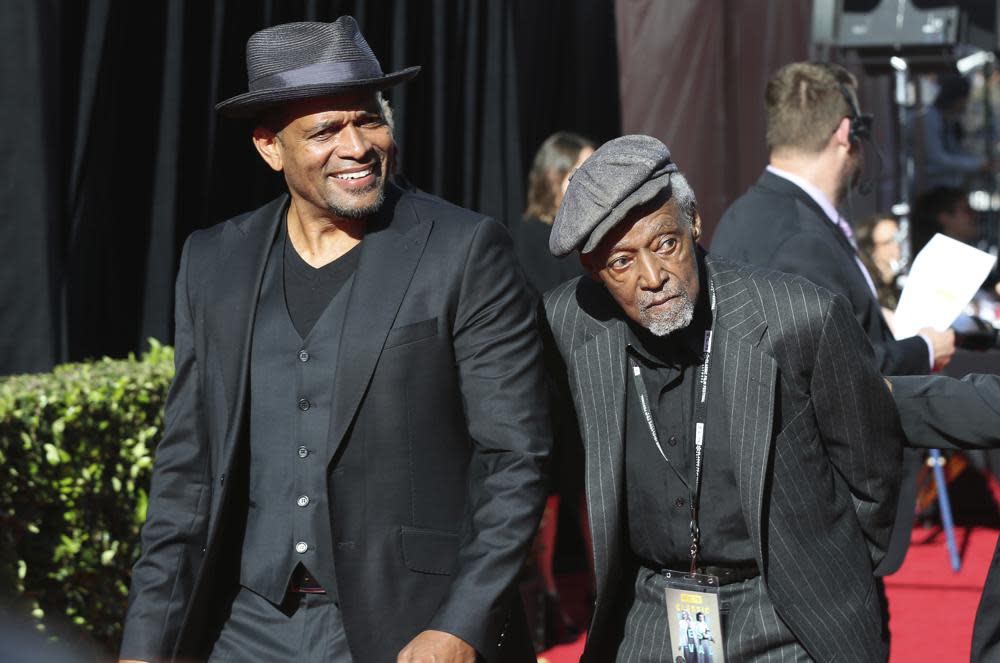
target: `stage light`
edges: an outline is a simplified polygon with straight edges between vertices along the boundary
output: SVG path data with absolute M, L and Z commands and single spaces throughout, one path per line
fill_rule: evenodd
M 956 67 L 960 74 L 965 75 L 977 68 L 994 62 L 995 58 L 994 53 L 987 51 L 979 51 L 959 59 L 956 63 Z

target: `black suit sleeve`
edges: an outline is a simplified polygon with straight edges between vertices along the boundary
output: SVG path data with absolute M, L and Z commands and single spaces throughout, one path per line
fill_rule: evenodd
M 142 553 L 132 570 L 131 595 L 120 654 L 121 658 L 147 660 L 169 658 L 193 584 L 193 563 L 185 557 L 189 550 L 201 548 L 190 543 L 203 540 L 210 486 L 207 440 L 201 414 L 199 366 L 194 352 L 192 319 L 187 286 L 187 277 L 190 243 L 189 239 L 182 254 L 176 288 L 175 321 L 175 375 L 167 397 L 164 418 L 164 434 L 156 449 L 146 522 L 141 533 Z
M 830 256 L 830 246 L 811 233 L 797 233 L 777 247 L 768 264 L 771 269 L 802 276 L 832 292 L 843 295 L 850 301 L 851 297 L 846 285 L 852 281 L 855 275 L 844 273 L 846 268 L 854 269 L 850 262 Z M 884 375 L 898 375 L 925 374 L 930 371 L 928 346 L 923 338 L 916 336 L 900 340 L 890 339 L 883 340 L 871 339 L 876 364 Z M 855 310 L 854 314 L 863 328 L 867 328 L 866 321 L 861 318 L 863 312 Z
M 552 445 L 535 307 L 513 253 L 509 236 L 500 225 L 491 220 L 480 225 L 472 242 L 461 287 L 454 330 L 454 349 L 473 451 L 469 474 L 470 525 L 463 531 L 457 569 L 447 595 L 428 628 L 456 634 L 488 658 L 495 648 L 507 618 L 511 588 L 526 556 L 540 518 L 546 496 L 544 469 Z
M 989 449 L 1000 447 L 1000 375 L 975 374 L 960 380 L 944 376 L 911 376 L 890 378 L 896 403 L 909 446 L 926 448 Z
M 895 514 L 900 481 L 903 436 L 888 388 L 875 367 L 870 344 L 842 298 L 837 295 L 826 314 L 811 381 L 812 401 L 818 427 L 831 462 L 845 482 L 850 491 L 859 523 L 868 545 L 873 567 L 882 559 L 886 552 Z

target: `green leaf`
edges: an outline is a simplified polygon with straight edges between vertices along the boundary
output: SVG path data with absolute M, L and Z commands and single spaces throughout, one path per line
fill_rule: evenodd
M 57 448 L 52 443 L 46 443 L 42 446 L 45 452 L 46 460 L 50 465 L 56 465 L 60 463 L 60 455 Z
M 151 340 L 148 352 L 136 357 L 60 365 L 48 374 L 0 377 L 0 575 L 5 567 L 17 601 L 35 616 L 35 628 L 45 633 L 45 615 L 58 615 L 67 630 L 66 638 L 89 637 L 111 651 L 119 646 L 131 566 L 139 554 L 138 533 L 148 511 L 148 489 L 154 452 L 163 431 L 163 408 L 173 372 L 173 349 Z M 45 596 L 44 611 L 39 603 L 38 596 Z

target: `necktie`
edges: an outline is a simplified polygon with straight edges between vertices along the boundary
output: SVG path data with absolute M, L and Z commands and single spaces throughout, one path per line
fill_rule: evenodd
M 877 289 L 867 267 L 862 263 L 858 254 L 858 246 L 852 228 L 843 217 L 837 216 L 837 224 L 840 229 L 854 250 L 854 259 L 866 281 L 874 298 L 878 299 Z
M 853 230 L 843 217 L 838 216 L 837 224 L 840 229 L 856 252 L 858 249 L 857 241 L 854 236 Z

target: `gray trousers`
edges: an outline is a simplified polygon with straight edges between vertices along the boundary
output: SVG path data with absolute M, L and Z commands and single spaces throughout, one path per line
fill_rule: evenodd
M 812 659 L 778 616 L 766 592 L 761 577 L 720 587 L 720 609 L 724 635 L 724 648 L 726 660 L 733 663 L 743 663 L 766 660 L 772 663 L 809 663 Z M 624 636 L 616 657 L 617 663 L 653 663 L 674 662 L 679 653 L 670 641 L 667 606 L 665 600 L 666 581 L 661 573 L 641 567 L 635 581 L 635 599 L 627 616 Z
M 293 663 L 352 663 L 339 607 L 333 599 L 325 594 L 288 594 L 282 605 L 276 606 L 259 595 L 242 587 L 232 602 L 230 613 L 213 647 L 208 663 L 241 663 L 246 662 Z

